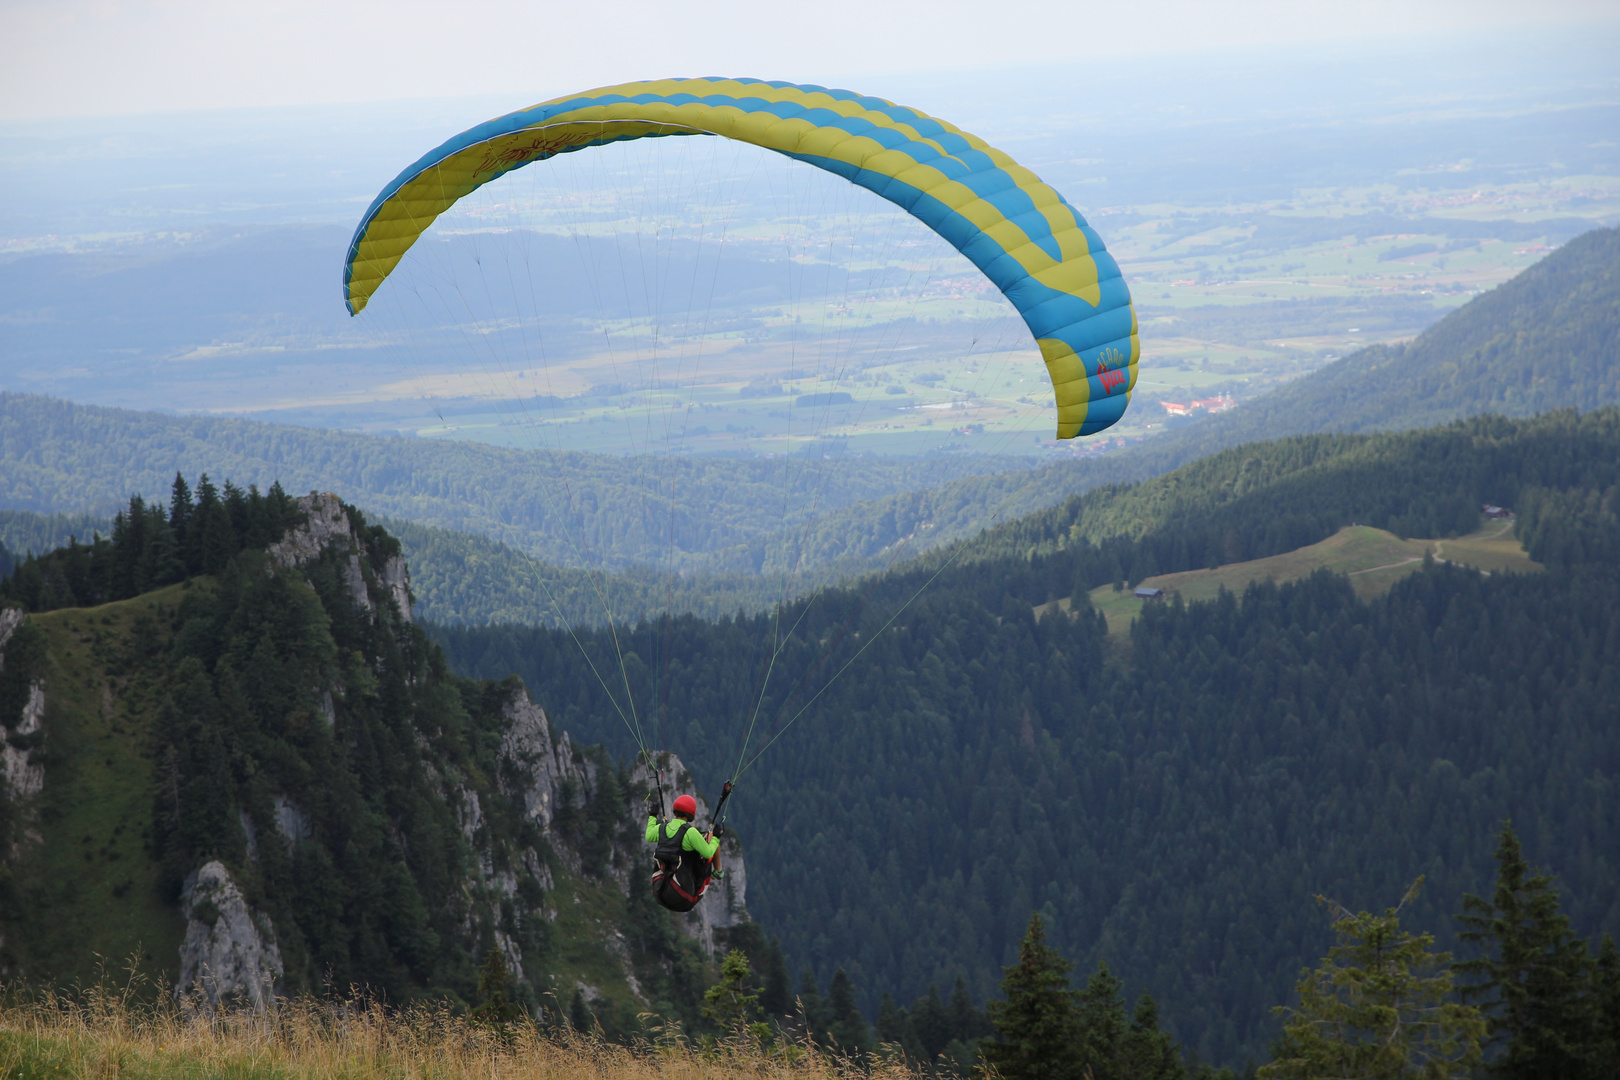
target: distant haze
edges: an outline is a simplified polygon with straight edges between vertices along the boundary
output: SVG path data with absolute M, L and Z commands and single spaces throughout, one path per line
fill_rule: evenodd
M 996 5 L 994 16 L 967 0 L 946 0 L 926 6 L 833 0 L 810 8 L 750 4 L 729 0 L 694 9 L 640 0 L 616 4 L 610 21 L 595 7 L 496 0 L 447 7 L 418 0 L 269 0 L 249 5 L 186 0 L 134 3 L 93 0 L 9 0 L 0 7 L 0 116 L 17 119 L 219 107 L 254 107 L 507 92 L 545 97 L 579 88 L 671 74 L 751 74 L 802 81 L 1064 62 L 1092 70 L 1073 85 L 1094 87 L 1099 67 L 1110 77 L 1130 79 L 1119 61 L 1189 52 L 1217 53 L 1275 45 L 1356 44 L 1420 35 L 1453 36 L 1460 32 L 1562 30 L 1616 24 L 1614 4 L 1595 0 L 1547 0 L 1533 5 L 1497 0 L 1351 0 L 1334 4 L 1271 0 L 1153 0 L 1128 6 L 1024 0 Z
M 479 19 L 411 21 L 409 5 L 353 38 L 341 3 L 319 18 L 295 4 L 255 8 L 278 27 L 237 49 L 247 16 L 111 5 L 104 23 L 74 25 L 75 6 L 0 4 L 0 115 L 58 117 L 0 120 L 0 388 L 123 407 L 253 412 L 298 423 L 512 444 L 521 434 L 497 414 L 508 401 L 463 385 L 478 372 L 459 318 L 404 308 L 384 349 L 382 309 L 349 320 L 338 290 L 344 244 L 373 195 L 408 163 L 466 126 L 565 89 L 679 70 L 818 80 L 896 99 L 947 118 L 1016 156 L 1086 214 L 1124 268 L 1142 320 L 1142 371 L 1131 410 L 1109 436 L 1137 440 L 1163 431 L 1162 401 L 1246 400 L 1370 341 L 1405 338 L 1583 230 L 1620 221 L 1620 34 L 1598 7 L 1540 5 L 1531 21 L 1505 6 L 1427 4 L 1398 18 L 1382 5 L 1222 5 L 1220 27 L 1164 3 L 1082 25 L 1079 16 L 1015 8 L 1001 23 L 1045 26 L 1029 56 L 1015 56 L 990 34 L 979 49 L 962 44 L 974 24 L 946 5 L 905 37 L 876 14 L 858 19 L 823 6 L 819 18 L 863 27 L 848 50 L 818 47 L 815 28 L 757 49 L 770 24 L 712 9 L 693 49 L 673 30 L 658 54 L 637 44 L 661 24 L 632 16 L 611 48 L 574 47 L 527 13 L 501 23 L 501 53 L 468 64 L 458 50 Z M 734 200 L 669 210 L 683 238 L 723 221 L 737 273 L 692 275 L 667 243 L 653 261 L 654 280 L 701 279 L 705 296 L 669 319 L 643 308 L 639 323 L 691 329 L 682 346 L 722 382 L 691 429 L 705 452 L 784 452 L 786 404 L 832 391 L 871 400 L 872 450 L 975 449 L 1009 437 L 1031 454 L 1050 423 L 1020 417 L 1051 402 L 1030 392 L 1044 374 L 1022 324 L 970 266 L 903 213 L 826 175 L 762 152 L 707 173 L 713 145 L 658 146 L 659 184 L 615 175 L 605 152 L 521 171 L 468 204 L 530 229 L 503 200 L 575 207 L 555 177 L 580 169 L 592 206 L 717 175 Z M 836 270 L 834 305 L 813 289 L 790 287 L 780 216 L 749 179 L 770 192 L 833 198 L 845 220 L 801 218 L 798 237 L 858 235 L 875 256 L 793 264 Z M 620 446 L 628 398 L 570 406 L 569 448 Z M 546 326 L 547 372 L 622 314 L 611 304 L 581 305 L 579 326 Z M 796 347 L 831 341 L 841 381 L 789 386 Z M 521 338 L 502 374 L 535 379 L 534 320 L 482 327 Z M 999 412 L 932 425 L 913 405 L 942 408 L 956 393 L 987 399 Z M 582 368 L 534 391 L 559 397 L 626 381 Z M 408 26 L 443 37 L 438 64 L 388 44 Z M 843 299 L 879 297 L 862 324 L 873 349 L 842 332 Z M 610 222 L 624 255 L 643 259 L 629 211 Z M 99 41 L 121 19 L 134 22 L 120 57 L 103 58 Z M 576 302 L 578 281 L 539 291 L 551 316 Z M 448 277 L 497 302 L 463 257 Z M 284 79 L 251 92 L 252 72 L 280 57 Z M 340 81 L 384 62 L 391 75 L 361 90 Z M 528 281 L 545 285 L 569 270 L 549 257 Z M 781 395 L 741 395 L 751 373 Z M 923 318 L 908 324 L 894 301 L 901 291 Z M 75 62 L 44 71 L 70 38 Z M 887 275 L 888 295 L 865 285 L 874 267 Z M 340 64 L 320 59 L 335 40 L 348 50 Z M 988 353 L 995 363 L 977 371 L 959 358 Z M 241 72 L 215 70 L 220 53 L 236 56 Z M 404 272 L 387 295 L 408 301 Z M 301 105 L 347 96 L 394 99 Z

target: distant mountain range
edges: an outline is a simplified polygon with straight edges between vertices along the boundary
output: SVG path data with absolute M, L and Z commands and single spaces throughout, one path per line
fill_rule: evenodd
M 1590 409 L 1620 403 L 1620 229 L 1585 232 L 1505 285 L 1472 301 L 1407 344 L 1366 348 L 1228 413 L 1182 420 L 1155 440 L 1098 456 L 1005 470 L 993 459 L 645 459 L 586 454 L 533 455 L 476 444 L 382 438 L 237 420 L 130 412 L 0 393 L 0 506 L 46 513 L 115 507 L 134 490 L 161 497 L 175 471 L 214 470 L 242 485 L 280 480 L 291 491 L 339 489 L 370 512 L 392 518 L 413 554 L 419 582 L 453 585 L 421 591 L 435 620 L 555 622 L 559 609 L 577 621 L 599 622 L 604 607 L 583 577 L 561 590 L 581 600 L 559 605 L 540 588 L 513 589 L 513 583 L 540 573 L 534 562 L 632 575 L 611 585 L 615 612 L 750 610 L 833 581 L 871 572 L 1102 485 L 1144 480 L 1231 446 L 1301 433 L 1405 429 L 1486 412 L 1523 416 L 1554 408 Z M 414 530 L 403 524 L 478 534 L 496 543 Z

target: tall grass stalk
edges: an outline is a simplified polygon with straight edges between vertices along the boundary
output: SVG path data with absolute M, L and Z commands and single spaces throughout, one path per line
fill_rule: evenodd
M 230 1078 L 234 1080 L 517 1080 L 695 1080 L 721 1077 L 763 1080 L 848 1080 L 853 1073 L 879 1080 L 918 1080 L 919 1074 L 897 1062 L 880 1059 L 862 1067 L 809 1043 L 768 1049 L 746 1034 L 701 1045 L 670 1029 L 654 1029 L 650 1037 L 630 1047 L 611 1043 L 596 1035 L 521 1023 L 496 1030 L 437 1005 L 392 1010 L 362 999 L 275 1001 L 263 1009 L 198 1009 L 128 987 L 100 987 L 74 996 L 55 993 L 9 994 L 0 1005 L 0 1080 L 38 1080 L 42 1078 Z

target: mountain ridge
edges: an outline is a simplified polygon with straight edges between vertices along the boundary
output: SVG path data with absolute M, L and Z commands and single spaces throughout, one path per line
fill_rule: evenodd
M 732 871 L 698 912 L 679 918 L 651 905 L 637 872 L 646 858 L 637 825 L 651 773 L 615 767 L 599 750 L 577 746 L 512 679 L 483 683 L 455 678 L 410 618 L 408 577 L 397 543 L 331 494 L 287 500 L 276 491 L 246 503 L 253 528 L 231 552 L 203 484 L 197 501 L 169 536 L 137 502 L 145 535 L 124 522 L 116 539 L 51 557 L 118 591 L 93 607 L 0 606 L 0 708 L 7 735 L 0 801 L 0 969 L 27 986 L 50 987 L 93 978 L 94 953 L 123 960 L 205 1004 L 358 985 L 393 1003 L 428 997 L 473 1002 L 479 961 L 491 948 L 503 955 L 515 1001 L 531 1014 L 566 1015 L 578 997 L 611 1034 L 639 1031 L 641 1011 L 697 1024 L 701 977 L 716 946 L 753 929 L 745 909 L 746 865 L 735 837 L 725 841 Z M 673 757 L 662 766 L 679 783 L 685 769 Z M 121 566 L 133 574 L 134 589 L 118 585 Z M 186 574 L 192 556 L 213 573 Z M 267 532 L 276 538 L 260 549 L 247 543 Z

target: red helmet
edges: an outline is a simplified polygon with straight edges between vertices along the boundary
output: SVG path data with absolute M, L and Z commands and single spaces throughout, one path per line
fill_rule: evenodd
M 673 801 L 673 813 L 692 819 L 697 814 L 697 805 L 695 799 L 690 795 L 681 795 Z

